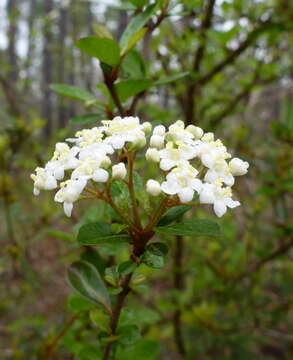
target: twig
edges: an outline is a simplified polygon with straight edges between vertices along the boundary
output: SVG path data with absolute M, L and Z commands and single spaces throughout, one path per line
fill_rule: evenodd
M 184 286 L 183 280 L 182 265 L 184 247 L 183 238 L 182 236 L 176 236 L 175 249 L 174 262 L 173 266 L 174 284 L 175 289 L 179 292 L 183 290 Z M 178 351 L 179 355 L 183 358 L 186 356 L 186 351 L 182 333 L 181 310 L 178 308 L 174 311 L 173 320 L 174 336 Z
M 60 332 L 46 348 L 43 360 L 49 360 L 53 354 L 59 342 L 66 333 L 74 323 L 78 317 L 79 317 L 82 312 L 77 312 L 79 313 L 74 314 L 65 324 L 61 331 Z
M 198 84 L 203 85 L 209 81 L 217 74 L 221 71 L 227 66 L 233 63 L 263 32 L 270 28 L 275 27 L 280 27 L 283 25 L 279 23 L 273 23 L 269 20 L 268 20 L 260 25 L 249 33 L 244 41 L 239 45 L 237 49 L 230 52 L 223 60 L 213 67 L 213 69 L 205 75 L 198 79 Z

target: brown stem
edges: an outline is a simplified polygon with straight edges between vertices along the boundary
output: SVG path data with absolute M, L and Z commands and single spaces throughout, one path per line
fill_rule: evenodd
M 61 330 L 60 332 L 46 348 L 43 360 L 49 360 L 53 354 L 58 344 L 61 339 L 66 333 L 73 324 L 78 317 L 80 316 L 81 312 L 77 312 L 79 313 L 74 314 L 67 322 Z
M 116 81 L 117 75 L 114 71 L 114 76 L 113 74 L 113 70 L 111 74 L 108 74 L 104 73 L 104 80 L 105 84 L 107 87 L 116 106 L 119 112 L 120 116 L 122 116 L 122 118 L 125 114 L 125 112 L 118 95 L 114 84 L 115 79 Z
M 123 290 L 119 294 L 117 300 L 117 302 L 112 315 L 110 325 L 112 336 L 115 335 L 120 315 L 126 298 L 131 289 L 130 289 L 129 285 L 132 275 L 132 273 L 125 277 L 124 282 L 122 286 Z M 103 360 L 107 360 L 111 357 L 110 356 L 113 346 L 113 341 L 106 346 L 103 357 Z
M 135 224 L 137 228 L 141 229 L 141 224 L 139 214 L 138 212 L 137 201 L 134 187 L 133 174 L 133 165 L 135 154 L 131 152 L 130 151 L 127 155 L 128 161 L 128 186 L 130 194 L 132 205 L 133 215 Z
M 179 292 L 183 290 L 184 286 L 184 282 L 182 268 L 183 257 L 184 245 L 182 236 L 176 236 L 175 248 L 174 265 L 173 269 L 174 281 L 174 285 L 175 289 Z M 175 310 L 173 317 L 173 322 L 174 336 L 178 352 L 181 357 L 184 358 L 186 354 L 186 351 L 182 333 L 181 312 L 179 308 Z

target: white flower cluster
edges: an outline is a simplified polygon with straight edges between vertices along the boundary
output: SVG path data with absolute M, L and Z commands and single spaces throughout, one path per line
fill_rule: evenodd
M 241 204 L 237 201 L 232 200 L 231 188 L 234 183 L 234 177 L 246 174 L 249 164 L 237 158 L 232 158 L 220 140 L 215 141 L 212 133 L 204 134 L 201 128 L 191 125 L 186 127 L 182 121 L 178 120 L 167 129 L 161 125 L 154 128 L 149 141 L 150 146 L 146 152 L 146 159 L 158 163 L 166 179 L 161 183 L 153 179 L 147 180 L 146 189 L 149 194 L 157 196 L 162 192 L 171 196 L 176 195 L 183 204 L 192 201 L 195 191 L 199 196 L 200 203 L 213 204 L 216 215 L 221 216 L 225 213 L 228 207 L 233 208 Z M 103 120 L 101 126 L 78 131 L 74 137 L 66 140 L 71 146 L 66 143 L 57 143 L 53 157 L 43 168 L 37 168 L 35 174 L 30 175 L 34 182 L 34 194 L 38 195 L 41 190 L 47 190 L 58 189 L 54 200 L 63 204 L 66 215 L 70 217 L 73 207 L 73 203 L 79 199 L 89 180 L 99 183 L 106 183 L 110 179 L 124 179 L 127 174 L 125 164 L 119 160 L 111 158 L 117 151 L 121 152 L 126 147 L 128 151 L 137 150 L 146 145 L 146 135 L 151 133 L 152 128 L 150 123 L 146 122 L 141 125 L 137 117 L 116 117 L 112 120 Z
M 177 195 L 182 203 L 186 203 L 192 201 L 195 191 L 199 196 L 199 202 L 205 204 L 213 204 L 214 211 L 218 217 L 223 216 L 227 210 L 227 207 L 232 208 L 239 206 L 240 202 L 232 200 L 232 193 L 231 188 L 234 183 L 234 177 L 246 174 L 249 166 L 248 163 L 238 158 L 232 159 L 226 148 L 220 140 L 214 140 L 214 133 L 204 133 L 202 129 L 193 125 L 185 126 L 183 122 L 178 120 L 167 129 L 162 125 L 154 127 L 150 142 L 150 147 L 146 153 L 146 160 L 153 161 L 159 163 L 160 168 L 165 172 L 166 179 L 161 184 L 157 181 L 152 179 L 148 180 L 147 185 L 147 190 L 151 195 L 156 196 L 163 192 L 168 195 Z
M 114 154 L 115 150 L 120 150 L 127 144 L 135 150 L 146 145 L 146 133 L 151 132 L 151 123 L 145 123 L 141 125 L 137 117 L 116 117 L 112 120 L 108 120 L 102 121 L 102 126 L 82 130 L 77 132 L 74 138 L 67 139 L 66 141 L 73 144 L 72 148 L 66 143 L 57 143 L 53 157 L 43 168 L 36 168 L 35 174 L 30 175 L 34 182 L 34 194 L 38 195 L 41 190 L 50 190 L 60 188 L 55 196 L 55 201 L 63 203 L 65 214 L 71 216 L 73 203 L 79 199 L 89 180 L 100 183 L 104 183 L 108 181 L 109 177 L 109 169 L 112 163 L 110 155 Z M 121 162 L 112 166 L 112 178 L 117 179 L 123 179 L 128 174 L 124 163 Z M 64 181 L 65 171 L 69 172 L 70 178 Z M 63 181 L 58 185 L 61 180 Z

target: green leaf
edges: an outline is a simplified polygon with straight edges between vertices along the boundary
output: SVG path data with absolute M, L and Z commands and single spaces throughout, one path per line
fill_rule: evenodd
M 95 96 L 92 94 L 78 87 L 69 85 L 55 83 L 50 85 L 50 88 L 54 91 L 58 93 L 58 94 L 71 99 L 80 101 L 85 102 L 91 100 L 96 100 Z
M 218 224 L 212 221 L 203 219 L 194 219 L 192 220 L 187 220 L 177 224 L 160 227 L 155 228 L 154 230 L 156 233 L 168 235 L 184 235 L 189 236 L 187 235 L 193 236 L 191 235 L 200 236 L 200 235 L 207 236 L 220 236 L 220 229 Z
M 106 313 L 101 309 L 95 309 L 91 311 L 90 312 L 90 317 L 91 321 L 95 324 L 102 330 L 108 333 L 110 333 L 110 322 L 109 315 Z
M 139 30 L 132 35 L 129 40 L 125 47 L 121 50 L 121 56 L 123 56 L 131 50 L 136 44 L 139 41 L 143 38 L 145 34 L 148 29 L 147 28 L 143 28 Z
M 177 206 L 170 208 L 160 220 L 158 223 L 158 226 L 163 226 L 168 225 L 177 219 L 181 217 L 189 210 L 190 210 L 190 206 L 184 205 L 181 205 Z
M 80 255 L 80 259 L 83 261 L 85 261 L 95 266 L 100 274 L 103 276 L 105 271 L 106 265 L 105 261 L 96 250 L 91 247 L 85 247 L 85 251 Z
M 110 284 L 115 287 L 117 287 L 119 284 L 119 274 L 117 269 L 116 266 L 114 266 L 107 268 L 105 271 L 105 280 Z
M 95 121 L 98 121 L 104 119 L 104 116 L 100 114 L 84 114 L 86 115 L 82 115 L 76 116 L 70 119 L 70 122 L 77 124 L 83 124 Z
M 100 350 L 96 348 L 98 347 L 97 346 L 86 344 L 87 345 L 82 345 L 82 347 L 79 351 L 77 360 L 101 360 L 102 358 L 102 354 Z
M 69 267 L 68 272 L 68 279 L 70 284 L 77 293 L 90 301 L 95 304 L 102 304 L 109 313 L 112 312 L 111 308 L 110 299 L 106 287 L 97 270 L 94 266 L 86 262 L 82 261 L 76 261 Z
M 187 72 L 182 72 L 166 77 L 165 77 L 155 82 L 154 81 L 154 86 L 159 86 L 171 83 L 183 78 L 189 75 L 191 73 Z
M 120 40 L 120 44 L 121 48 L 124 48 L 128 43 L 130 39 L 133 35 L 135 33 L 142 28 L 153 14 L 154 13 L 157 6 L 156 4 L 151 4 L 141 13 L 137 15 L 131 20 L 123 33 L 121 38 Z
M 115 85 L 119 98 L 122 102 L 124 102 L 129 98 L 135 95 L 144 91 L 150 87 L 151 87 L 152 83 L 150 80 L 144 79 L 132 79 L 128 80 L 122 81 L 116 84 Z
M 98 222 L 94 223 L 89 223 L 84 225 L 80 228 L 78 233 L 77 240 L 80 244 L 85 245 L 93 245 L 103 243 L 114 240 L 117 241 L 127 241 L 130 237 L 126 234 L 113 234 L 111 230 L 111 224 L 106 223 L 102 222 Z
M 62 231 L 52 229 L 48 229 L 47 232 L 50 235 L 56 238 L 60 238 L 59 239 L 72 241 L 73 237 L 73 235 Z
M 113 39 L 113 37 L 111 33 L 104 25 L 98 24 L 93 24 L 93 30 L 96 35 L 101 38 L 104 38 Z
M 132 261 L 130 260 L 128 261 L 126 261 L 118 265 L 118 271 L 120 275 L 124 276 L 129 274 L 134 271 L 135 271 L 137 265 Z
M 143 263 L 148 266 L 152 268 L 158 269 L 162 268 L 165 264 L 165 260 L 164 256 L 158 256 L 148 251 L 146 251 L 143 256 L 142 259 Z
M 133 345 L 131 346 L 124 347 L 119 348 L 117 354 L 117 358 L 120 360 L 138 359 L 149 360 L 156 360 L 160 358 L 159 356 L 160 352 L 160 345 L 158 342 L 151 340 L 145 340 L 141 339 Z
M 128 1 L 138 8 L 140 8 L 144 6 L 147 2 L 147 0 L 128 0 Z
M 84 52 L 92 56 L 98 58 L 102 62 L 113 67 L 119 64 L 120 60 L 120 49 L 118 44 L 114 41 L 108 38 L 100 38 L 93 36 L 89 37 L 83 38 L 77 42 L 76 46 Z
M 140 54 L 135 50 L 131 50 L 124 58 L 122 64 L 122 66 L 123 76 L 127 78 L 129 77 L 138 79 L 143 78 L 145 78 L 146 74 L 146 70 L 144 62 Z
M 138 327 L 135 325 L 126 325 L 118 328 L 117 333 L 120 337 L 119 339 L 119 343 L 125 345 L 131 345 L 138 341 L 141 337 Z
M 75 311 L 86 311 L 90 310 L 95 309 L 95 304 L 94 306 L 91 302 L 84 298 L 74 294 L 70 294 L 68 301 L 69 308 Z
M 150 244 L 146 247 L 147 251 L 154 255 L 159 256 L 166 256 L 169 250 L 167 245 L 161 242 L 155 242 Z

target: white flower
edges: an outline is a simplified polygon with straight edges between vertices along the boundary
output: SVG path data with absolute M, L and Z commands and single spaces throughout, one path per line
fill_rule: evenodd
M 165 171 L 167 171 L 183 162 L 185 162 L 188 160 L 192 159 L 195 155 L 194 149 L 183 144 L 177 148 L 174 148 L 172 142 L 168 142 L 165 149 L 160 150 L 159 152 L 161 160 L 160 164 L 160 168 Z
M 122 118 L 120 117 L 116 117 L 112 120 L 108 121 L 102 121 L 104 126 L 102 128 L 108 136 L 105 141 L 113 146 L 114 149 L 119 149 L 123 148 L 124 144 L 128 142 L 134 143 L 136 141 L 140 138 L 140 144 L 145 136 L 144 130 L 142 125 L 140 125 L 138 117 L 126 117 Z
M 124 163 L 122 162 L 121 162 L 112 167 L 112 177 L 115 179 L 120 179 L 120 180 L 125 178 L 127 173 L 127 171 Z
M 155 148 L 149 148 L 146 153 L 146 155 L 145 155 L 147 160 L 149 161 L 158 162 L 160 161 L 160 155 L 159 151 Z
M 101 162 L 103 160 L 99 161 L 90 159 L 88 159 L 84 161 L 80 161 L 80 165 L 73 171 L 71 175 L 71 179 L 80 179 L 78 178 L 82 177 L 85 179 L 91 179 L 97 182 L 105 182 L 107 181 L 109 176 L 107 171 L 103 169 L 100 168 Z
M 150 134 L 152 129 L 152 126 L 150 122 L 144 122 L 142 125 L 142 129 L 146 135 Z
M 154 127 L 153 132 L 154 135 L 164 136 L 166 131 L 166 129 L 163 125 L 159 125 L 159 126 Z
M 186 128 L 187 132 L 188 131 L 194 135 L 194 139 L 196 140 L 200 139 L 203 135 L 204 134 L 203 130 L 199 127 L 197 127 L 193 125 L 188 125 Z
M 163 148 L 164 144 L 164 136 L 154 134 L 154 135 L 151 136 L 150 141 L 150 146 L 155 148 L 159 149 Z
M 209 204 L 213 204 L 214 212 L 218 217 L 222 217 L 227 211 L 227 207 L 234 208 L 240 205 L 240 202 L 232 200 L 232 192 L 230 187 L 225 188 L 220 185 L 210 184 L 204 184 L 200 193 L 200 203 Z
M 86 185 L 87 181 L 85 178 L 80 178 L 77 180 L 68 180 L 65 182 L 61 183 L 61 188 L 60 189 L 56 194 L 54 200 L 57 202 L 63 203 L 64 209 L 65 214 L 70 218 L 73 206 L 73 202 L 75 202 L 79 197 L 81 193 Z
M 169 140 L 167 141 L 172 141 L 176 143 L 179 141 L 182 142 L 191 143 L 192 139 L 193 141 L 194 136 L 191 132 L 184 128 L 184 122 L 180 120 L 178 120 L 173 124 L 169 126 L 168 131 L 165 137 Z
M 248 171 L 249 163 L 242 160 L 236 157 L 237 158 L 233 158 L 229 163 L 229 167 L 231 172 L 234 176 L 240 176 L 245 175 Z
M 166 177 L 166 181 L 162 183 L 161 188 L 166 194 L 173 195 L 177 194 L 181 202 L 188 202 L 192 200 L 194 195 L 195 191 L 199 193 L 201 191 L 202 183 L 197 177 L 198 171 L 190 165 L 186 164 L 187 163 L 182 163 L 177 167 L 172 170 Z
M 205 142 L 210 142 L 214 141 L 214 134 L 210 132 L 209 133 L 205 133 L 202 137 L 201 140 Z
M 148 180 L 146 185 L 146 189 L 149 194 L 153 196 L 158 196 L 161 192 L 161 188 L 160 183 L 154 180 L 150 179 L 151 180 Z
M 42 190 L 51 190 L 56 188 L 57 186 L 57 182 L 54 176 L 43 168 L 38 167 L 35 171 L 36 171 L 36 174 L 31 174 L 31 177 L 34 182 L 34 195 L 39 195 L 41 189 Z

